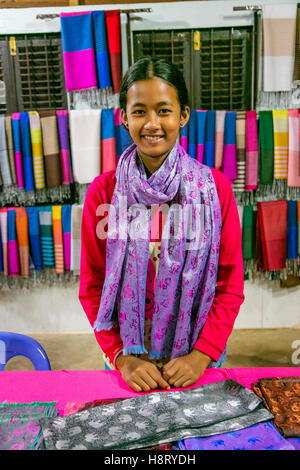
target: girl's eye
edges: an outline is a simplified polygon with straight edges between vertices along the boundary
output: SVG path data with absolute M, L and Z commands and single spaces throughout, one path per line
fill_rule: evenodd
M 132 114 L 136 115 L 140 115 L 144 114 L 144 110 L 134 110 Z
M 171 113 L 171 110 L 166 108 L 163 108 L 159 110 L 159 113 L 162 114 L 166 114 Z

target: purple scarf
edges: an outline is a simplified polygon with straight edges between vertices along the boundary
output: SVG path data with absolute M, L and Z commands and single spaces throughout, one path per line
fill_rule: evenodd
M 144 346 L 144 325 L 146 290 L 146 280 L 149 252 L 150 230 L 150 206 L 155 205 L 169 204 L 170 208 L 163 231 L 161 243 L 161 250 L 152 323 L 150 359 L 165 357 L 178 357 L 188 354 L 194 345 L 205 322 L 214 299 L 218 267 L 219 247 L 222 221 L 218 195 L 210 168 L 189 157 L 179 144 L 174 147 L 160 168 L 147 179 L 145 168 L 137 153 L 134 143 L 120 157 L 116 173 L 117 180 L 109 211 L 108 235 L 106 243 L 106 275 L 98 315 L 94 327 L 96 331 L 108 330 L 118 323 L 123 344 L 123 355 L 147 353 Z M 202 223 L 195 232 L 198 236 L 185 236 L 189 221 L 194 231 L 196 219 Z M 180 215 L 183 207 L 189 211 L 191 217 L 182 217 L 180 224 L 176 218 Z M 122 204 L 126 197 L 126 205 Z M 139 238 L 133 235 L 139 233 Z

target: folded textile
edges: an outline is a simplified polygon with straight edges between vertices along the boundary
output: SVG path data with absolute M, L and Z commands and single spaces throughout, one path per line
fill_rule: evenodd
M 3 267 L 3 271 L 4 275 L 8 275 L 8 246 L 7 225 L 7 213 L 8 209 L 7 208 L 4 208 L 0 209 L 0 223 L 1 237 L 2 247 Z
M 75 181 L 81 184 L 91 183 L 95 177 L 99 175 L 101 171 L 101 149 L 100 145 L 101 127 L 101 109 L 93 109 L 91 110 L 70 110 L 70 135 L 73 169 L 74 181 Z
M 9 208 L 7 214 L 7 228 L 8 250 L 8 267 L 10 276 L 18 276 L 20 272 L 18 249 L 16 230 L 16 212 L 14 208 Z
M 39 208 L 39 226 L 41 249 L 42 255 L 43 267 L 52 267 L 55 265 L 54 252 L 53 231 L 52 224 L 52 206 L 45 206 Z
M 282 437 L 272 422 L 262 422 L 249 427 L 228 433 L 215 435 L 210 437 L 206 437 L 187 439 L 179 442 L 172 448 L 178 450 L 294 450 L 294 446 L 287 440 Z
M 13 113 L 11 117 L 12 130 L 13 136 L 14 153 L 15 159 L 15 166 L 16 170 L 17 184 L 20 188 L 24 188 L 23 171 L 22 164 L 21 141 L 20 118 L 20 113 Z
M 25 207 L 15 207 L 16 219 L 16 229 L 18 248 L 20 268 L 20 275 L 25 277 L 29 277 L 29 241 L 28 220 L 28 216 Z
M 109 56 L 113 90 L 114 93 L 119 93 L 122 77 L 122 66 L 121 43 L 121 31 L 120 10 L 106 10 L 105 13 L 106 26 Z
M 198 161 L 202 163 L 203 161 L 205 146 L 206 121 L 207 119 L 207 111 L 203 110 L 196 110 L 195 120 L 196 132 L 196 157 Z M 190 135 L 189 138 L 190 140 Z
M 190 113 L 190 116 L 188 128 L 188 153 L 190 157 L 194 158 L 198 157 L 197 156 L 198 145 L 201 146 L 203 145 L 203 149 L 204 151 L 204 143 L 205 127 L 198 126 L 197 119 L 198 119 L 196 110 L 192 109 Z M 203 141 L 200 141 L 199 136 L 196 134 L 199 128 L 199 132 L 203 131 Z
M 121 117 L 121 112 L 120 108 L 115 108 L 114 111 L 114 131 L 116 142 L 116 150 L 117 160 L 122 154 L 132 143 L 133 142 L 129 133 L 124 127 L 122 124 Z
M 98 87 L 101 88 L 111 87 L 110 63 L 108 51 L 107 38 L 106 26 L 105 11 L 93 11 L 92 13 L 93 27 L 95 43 L 96 62 L 98 82 Z
M 24 177 L 24 186 L 26 191 L 31 191 L 35 189 L 34 183 L 32 154 L 31 143 L 29 116 L 27 112 L 21 112 L 20 115 L 21 144 L 22 152 L 23 175 Z
M 205 143 L 204 148 L 203 163 L 210 167 L 210 168 L 214 168 L 215 164 L 214 162 L 215 150 L 215 138 L 216 116 L 216 111 L 212 110 L 208 110 L 207 113 L 205 131 Z
M 255 243 L 256 223 L 256 219 L 253 208 L 253 205 L 249 204 L 244 206 L 243 210 L 242 229 L 242 250 L 243 260 L 250 260 L 255 258 Z
M 287 203 L 288 208 L 287 215 L 287 259 L 297 259 L 298 253 L 298 249 L 297 244 L 298 246 L 297 231 L 298 233 L 297 201 L 288 200 Z
M 28 218 L 28 230 L 30 249 L 30 254 L 34 267 L 37 271 L 41 271 L 43 268 L 42 255 L 40 238 L 39 219 L 39 207 L 26 207 Z
M 52 188 L 60 186 L 62 182 L 61 170 L 60 153 L 58 132 L 57 125 L 56 110 L 51 110 L 47 111 L 39 111 L 42 133 L 43 145 L 43 149 L 45 161 L 46 185 L 48 188 Z
M 224 131 L 224 140 L 223 157 L 223 161 L 222 168 L 225 175 L 233 182 L 237 177 L 237 172 L 236 149 L 236 117 L 237 113 L 234 111 L 227 111 L 225 116 Z
M 246 164 L 245 187 L 245 191 L 252 191 L 257 189 L 258 177 L 258 141 L 257 124 L 257 120 L 256 111 L 246 111 Z
M 287 225 L 287 200 L 279 200 L 277 201 L 266 201 L 257 203 L 257 232 L 256 236 L 257 248 L 257 253 L 259 264 L 264 270 L 280 270 L 285 268 L 286 264 L 286 259 Z
M 240 193 L 245 191 L 246 171 L 246 113 L 242 111 L 238 111 L 236 118 L 236 149 L 237 171 L 237 177 L 234 181 L 232 188 L 235 193 Z
M 5 117 L 4 115 L 0 115 L 0 170 L 2 178 L 3 184 L 5 186 L 10 185 L 12 184 L 12 180 L 10 168 L 9 158 L 7 145 L 5 125 Z
M 24 404 L 10 404 L 4 403 L 0 404 L 0 450 L 38 450 L 42 448 L 43 444 L 43 437 L 41 433 L 41 428 L 38 422 L 40 417 L 44 417 L 45 419 L 59 415 L 58 414 L 58 410 L 55 406 L 55 402 L 45 403 L 36 403 Z
M 274 176 L 274 149 L 273 120 L 273 116 L 272 111 L 259 111 L 259 183 L 263 185 L 272 185 Z
M 274 140 L 274 179 L 287 179 L 288 171 L 288 157 L 289 135 L 289 131 L 288 110 L 272 110 L 273 118 Z
M 52 216 L 53 236 L 54 248 L 55 266 L 55 270 L 57 274 L 64 274 L 64 251 L 63 240 L 62 221 L 61 206 L 52 206 Z
M 61 206 L 61 213 L 62 225 L 63 237 L 64 259 L 64 266 L 65 270 L 69 271 L 70 270 L 71 258 L 71 215 L 72 207 L 71 205 Z
M 80 270 L 81 241 L 81 225 L 82 217 L 83 205 L 72 204 L 71 219 L 71 265 L 70 267 L 75 275 L 79 274 Z
M 286 91 L 290 91 L 292 85 L 295 59 L 296 25 L 297 4 L 282 4 L 280 5 L 264 5 L 262 8 L 262 32 L 263 36 L 262 53 L 262 81 L 263 91 L 267 92 Z
M 222 168 L 223 156 L 224 133 L 224 127 L 225 117 L 226 111 L 221 110 L 217 110 L 216 113 L 216 122 L 215 143 L 215 168 L 219 170 Z
M 33 167 L 34 180 L 36 189 L 45 189 L 45 173 L 43 151 L 42 135 L 40 119 L 39 115 L 37 111 L 29 111 L 29 117 L 30 131 L 32 151 Z
M 69 145 L 68 126 L 68 110 L 57 110 L 56 113 L 57 122 L 59 138 L 60 150 L 61 158 L 62 180 L 62 184 L 69 184 L 73 182 L 70 151 Z
M 66 87 L 67 91 L 72 91 L 93 88 L 97 88 L 97 80 L 95 58 L 94 42 L 92 22 L 92 13 L 89 11 L 83 12 L 61 13 L 60 15 L 62 42 L 63 56 Z
M 262 405 L 262 401 L 251 391 L 234 381 L 231 379 L 188 390 L 169 392 L 156 392 L 89 409 L 69 416 L 47 420 L 41 419 L 40 423 L 42 427 L 46 449 L 135 449 L 159 445 L 184 438 L 206 436 L 228 432 L 244 428 L 254 424 L 272 419 L 273 415 Z
M 267 409 L 269 409 L 274 416 L 274 422 L 277 428 L 284 437 L 300 437 L 300 377 L 272 377 L 270 378 L 263 378 L 259 380 L 251 385 L 252 390 L 262 399 Z
M 115 123 L 114 110 L 112 109 L 103 109 L 101 113 L 101 172 L 104 173 L 108 171 L 116 169 L 117 164 L 116 147 L 116 141 L 114 132 L 115 128 L 114 121 Z
M 288 187 L 300 187 L 300 152 L 299 141 L 300 137 L 299 126 L 299 109 L 288 109 L 289 133 L 288 163 Z
M 11 115 L 6 115 L 5 118 L 5 126 L 7 142 L 7 146 L 9 158 L 11 175 L 13 184 L 17 184 L 17 181 L 14 152 L 13 138 L 12 127 L 12 122 Z

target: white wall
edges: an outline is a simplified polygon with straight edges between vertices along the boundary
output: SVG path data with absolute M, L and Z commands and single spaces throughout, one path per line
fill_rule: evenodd
M 34 288 L 30 291 L 21 290 L 15 291 L 0 290 L 0 328 L 4 330 L 21 331 L 29 333 L 48 332 L 64 333 L 69 332 L 90 332 L 91 328 L 78 300 L 78 287 L 48 287 L 46 288 Z M 122 4 L 92 5 L 89 9 L 98 10 L 109 9 L 152 8 L 152 13 L 143 13 L 135 15 L 143 19 L 132 22 L 132 30 L 160 28 L 187 28 L 229 26 L 242 26 L 252 24 L 253 16 L 252 12 L 233 12 L 233 6 L 248 5 L 254 5 L 258 3 L 245 0 L 219 1 L 160 3 L 145 3 L 126 5 Z M 253 282 L 247 281 L 245 285 L 245 294 L 246 298 L 236 322 L 235 328 L 265 328 L 300 327 L 300 286 L 282 290 L 275 281 L 269 282 Z M 55 32 L 60 31 L 59 19 L 47 20 L 38 20 L 35 15 L 57 13 L 64 11 L 85 11 L 90 7 L 84 6 L 78 7 L 59 7 L 12 9 L 0 9 L 0 28 L 1 34 L 12 34 L 38 32 Z M 298 0 L 263 0 L 257 4 L 297 3 Z M 126 17 L 122 18 L 124 35 Z M 125 49 L 122 57 L 126 55 Z

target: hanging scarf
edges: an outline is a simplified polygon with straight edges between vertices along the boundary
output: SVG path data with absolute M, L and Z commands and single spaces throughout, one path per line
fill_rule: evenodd
M 288 110 L 273 110 L 274 145 L 274 180 L 283 179 L 287 180 L 288 162 L 288 155 L 289 137 L 289 133 Z
M 57 274 L 64 274 L 64 255 L 63 238 L 62 223 L 61 210 L 61 206 L 52 206 L 52 216 L 53 236 L 54 248 L 55 266 L 55 270 Z
M 7 214 L 7 226 L 8 248 L 8 258 L 9 276 L 18 276 L 20 272 L 19 264 L 18 249 L 17 239 L 16 232 L 16 213 L 14 208 L 9 208 Z
M 32 151 L 33 166 L 34 180 L 36 189 L 45 189 L 44 161 L 43 154 L 42 137 L 40 119 L 38 112 L 34 111 L 30 111 L 29 114 L 30 131 Z
M 17 184 L 17 179 L 15 163 L 14 150 L 13 139 L 12 126 L 12 122 L 11 115 L 6 115 L 5 118 L 5 126 L 7 142 L 7 146 L 9 158 L 11 175 L 13 184 Z
M 104 173 L 111 170 L 115 169 L 117 165 L 116 158 L 116 141 L 114 131 L 114 109 L 103 109 L 101 113 L 101 172 Z
M 71 265 L 70 267 L 74 274 L 74 275 L 78 275 L 80 272 L 80 266 L 81 244 L 81 226 L 83 206 L 82 205 L 72 204 L 71 219 Z
M 188 152 L 188 142 L 189 126 L 189 122 L 187 122 L 184 127 L 180 129 L 179 144 L 183 147 L 186 152 Z
M 59 138 L 60 150 L 61 158 L 62 180 L 62 184 L 69 184 L 73 182 L 70 153 L 68 135 L 68 110 L 57 110 L 56 113 L 57 122 Z
M 236 111 L 227 111 L 225 116 L 224 133 L 224 138 L 223 161 L 223 171 L 226 176 L 233 182 L 237 177 L 236 147 Z
M 92 15 L 90 11 L 83 12 L 61 13 L 60 16 L 63 56 L 66 87 L 67 91 L 72 91 L 88 89 L 97 87 L 97 80 L 95 60 L 94 41 L 92 23 Z
M 18 248 L 20 267 L 20 275 L 25 277 L 29 277 L 29 248 L 28 225 L 28 218 L 26 210 L 24 207 L 15 207 L 16 221 L 16 228 Z
M 297 259 L 297 201 L 288 200 L 287 205 L 288 209 L 287 210 L 287 259 Z
M 34 184 L 33 169 L 32 155 L 31 144 L 30 127 L 29 122 L 29 116 L 27 112 L 22 112 L 20 115 L 21 144 L 24 181 L 25 191 L 33 191 L 35 188 Z
M 13 140 L 14 148 L 15 164 L 17 180 L 17 183 L 20 188 L 24 188 L 23 172 L 22 165 L 21 141 L 20 120 L 20 113 L 13 113 L 11 122 L 12 124 Z
M 45 160 L 46 184 L 48 188 L 52 188 L 60 186 L 62 182 L 61 169 L 60 155 L 59 140 L 58 135 L 56 114 L 55 110 L 51 110 L 47 111 L 41 111 L 39 112 L 41 124 L 43 144 L 43 148 Z
M 204 152 L 205 146 L 205 137 L 206 127 L 207 115 L 207 111 L 197 110 L 196 113 L 195 121 L 196 131 L 196 156 L 197 160 L 201 163 L 203 163 Z
M 205 130 L 205 142 L 203 159 L 203 163 L 210 167 L 210 168 L 214 168 L 215 164 L 214 165 L 215 145 L 215 137 L 216 115 L 216 111 L 210 110 L 207 112 L 207 116 Z
M 103 11 L 93 11 L 92 13 L 93 27 L 95 43 L 96 62 L 97 70 L 98 83 L 98 87 L 102 89 L 102 88 L 111 87 L 110 64 L 108 52 L 106 27 L 105 12 Z
M 122 154 L 133 142 L 129 133 L 124 127 L 122 124 L 121 117 L 121 112 L 120 108 L 115 108 L 114 111 L 114 133 L 116 141 L 116 150 L 117 162 Z
M 5 117 L 4 115 L 0 115 L 0 170 L 4 186 L 7 186 L 12 184 L 12 180 L 9 161 L 8 151 L 6 138 L 5 123 Z
M 215 145 L 215 168 L 219 170 L 222 168 L 223 156 L 224 134 L 224 127 L 225 117 L 226 111 L 221 110 L 217 110 L 216 113 L 216 124 Z
M 191 158 L 196 158 L 197 156 L 199 141 L 197 133 L 198 126 L 197 123 L 197 111 L 192 109 L 190 113 L 189 125 L 188 132 L 188 154 L 189 154 Z M 205 127 L 203 130 L 203 150 L 204 148 L 204 137 Z
M 4 208 L 0 209 L 0 225 L 1 233 L 2 245 L 3 265 L 3 271 L 4 275 L 8 275 L 8 245 L 7 224 L 7 214 L 8 210 L 7 208 Z
M 288 109 L 289 133 L 288 163 L 288 187 L 300 187 L 300 153 L 299 142 L 300 136 L 299 127 L 300 123 L 299 118 L 299 109 Z
M 105 11 L 106 26 L 110 65 L 113 88 L 113 93 L 119 93 L 122 77 L 122 65 L 121 42 L 121 33 L 120 10 L 112 10 L 110 11 Z
M 43 267 L 52 267 L 55 265 L 54 254 L 53 233 L 52 222 L 52 207 L 50 206 L 39 207 L 39 226 L 41 249 L 42 255 Z
M 273 120 L 272 111 L 259 111 L 259 180 L 260 184 L 265 185 L 272 185 L 273 181 L 274 173 L 274 141 Z
M 245 191 L 252 191 L 257 189 L 258 169 L 258 145 L 257 124 L 256 111 L 246 111 L 246 168 L 245 187 Z
M 117 170 L 117 181 L 111 203 L 115 208 L 118 219 L 119 198 L 127 197 L 127 207 L 131 210 L 139 204 L 147 207 L 172 201 L 181 209 L 184 204 L 193 207 L 193 223 L 196 224 L 195 204 L 202 204 L 198 216 L 203 215 L 203 242 L 199 249 L 198 240 L 192 241 L 189 247 L 187 239 L 182 233 L 176 234 L 177 229 L 187 228 L 185 222 L 173 225 L 171 210 L 162 237 L 160 260 L 152 322 L 150 358 L 177 357 L 188 354 L 195 343 L 204 324 L 213 301 L 215 294 L 221 224 L 221 215 L 219 202 L 211 170 L 190 158 L 179 145 L 175 145 L 161 167 L 148 179 L 143 164 L 137 159 L 136 146 L 132 145 L 121 157 Z M 98 316 L 94 326 L 96 330 L 109 329 L 115 324 L 112 315 L 116 305 L 118 310 L 118 321 L 125 354 L 139 354 L 147 352 L 144 347 L 144 325 L 146 286 L 150 233 L 150 216 L 148 208 L 139 226 L 134 224 L 137 231 L 131 237 L 123 223 L 119 239 L 115 239 L 113 223 L 109 220 L 109 232 L 107 242 L 106 274 Z M 196 229 L 197 238 L 202 238 L 200 231 Z M 194 315 L 191 323 L 191 311 Z
M 242 227 L 242 252 L 244 261 L 248 260 L 252 260 L 255 256 L 255 229 L 256 227 L 255 222 L 256 222 L 254 214 L 253 205 L 249 204 L 244 206 L 243 210 Z
M 26 209 L 28 217 L 28 231 L 30 247 L 30 251 L 31 259 L 33 263 L 34 267 L 37 271 L 41 271 L 43 268 L 41 246 L 40 234 L 39 221 L 39 207 L 27 207 Z
M 237 111 L 236 130 L 236 147 L 237 169 L 237 178 L 233 184 L 233 189 L 234 193 L 241 193 L 245 191 L 246 167 L 246 113 L 242 111 L 238 112 Z
M 63 236 L 64 258 L 64 263 L 65 270 L 69 271 L 70 270 L 71 258 L 71 216 L 72 206 L 70 205 L 65 205 L 67 206 L 62 206 L 61 211 L 62 226 Z

